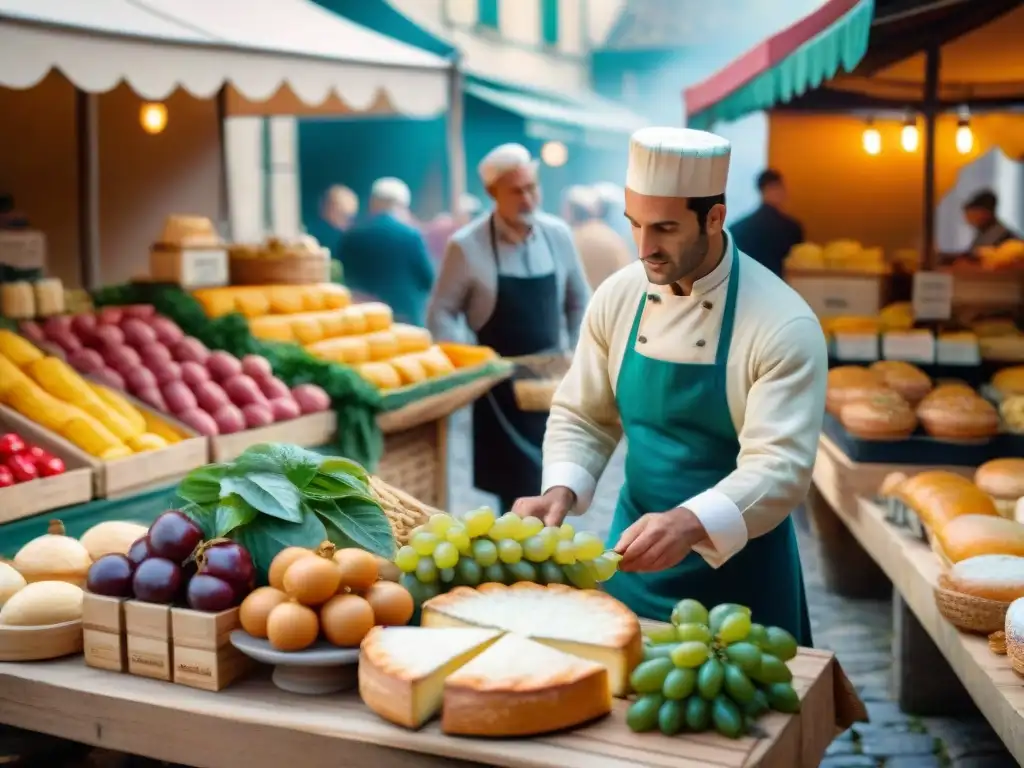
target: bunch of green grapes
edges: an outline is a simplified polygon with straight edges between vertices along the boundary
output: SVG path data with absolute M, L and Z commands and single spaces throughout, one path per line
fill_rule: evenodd
M 533 517 L 521 518 L 510 512 L 497 517 L 491 508 L 482 507 L 457 518 L 445 513 L 433 514 L 427 522 L 410 533 L 409 543 L 399 549 L 394 562 L 403 573 L 401 582 L 419 603 L 454 586 L 474 586 L 488 582 L 509 584 L 523 582 L 568 584 L 581 589 L 591 589 L 612 577 L 617 569 L 619 557 L 615 552 L 605 552 L 602 540 L 590 532 L 576 532 L 569 523 L 546 527 L 541 519 Z
M 627 715 L 627 724 L 634 731 L 641 732 L 659 729 L 668 736 L 684 731 L 703 732 L 712 728 L 724 736 L 738 738 L 748 731 L 756 718 L 771 709 L 785 713 L 797 713 L 800 708 L 800 700 L 791 683 L 793 675 L 785 663 L 797 655 L 797 643 L 791 634 L 779 627 L 767 627 L 752 622 L 750 608 L 730 603 L 718 605 L 709 611 L 696 600 L 685 599 L 676 605 L 671 617 L 671 624 L 645 630 L 644 660 L 632 672 L 631 684 L 637 696 L 630 706 Z

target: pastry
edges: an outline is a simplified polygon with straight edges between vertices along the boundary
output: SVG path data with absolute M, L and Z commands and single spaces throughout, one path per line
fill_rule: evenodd
M 839 418 L 842 425 L 851 434 L 859 438 L 869 440 L 898 440 L 908 438 L 917 427 L 917 419 L 911 406 L 898 394 L 881 389 L 878 393 L 867 395 L 864 398 L 845 403 L 840 410 Z
M 885 385 L 898 393 L 911 404 L 919 403 L 933 388 L 931 380 L 920 368 L 902 361 L 881 361 L 872 365 L 870 370 L 882 376 Z
M 883 480 L 879 488 L 878 494 L 882 498 L 891 498 L 896 496 L 903 483 L 908 480 L 907 475 L 901 472 L 894 472 L 887 475 Z
M 999 412 L 1002 419 L 1007 430 L 1012 432 L 1019 433 L 1024 432 L 1024 395 L 1013 395 L 1003 398 L 999 406 Z
M 1024 459 L 1016 458 L 1004 458 L 986 462 L 977 469 L 974 479 L 975 484 L 992 498 L 998 511 L 1002 516 L 1013 519 L 1018 500 L 1024 497 Z
M 1024 366 L 1013 366 L 1002 370 L 996 373 L 993 377 L 991 383 L 992 387 L 1003 397 L 1024 394 Z
M 977 396 L 977 392 L 969 385 L 964 382 L 950 380 L 937 382 L 933 390 L 923 399 L 919 405 L 923 405 L 951 397 L 968 397 Z
M 1020 597 L 1024 597 L 1024 558 L 1010 555 L 981 555 L 968 558 L 955 563 L 946 574 L 946 587 L 960 593 L 989 600 L 1009 603 Z
M 950 563 L 955 563 L 981 555 L 1012 555 L 1018 557 L 1024 556 L 1024 524 L 993 515 L 966 514 L 950 521 L 944 526 L 933 533 L 933 544 L 940 555 Z
M 484 627 L 512 632 L 578 657 L 599 663 L 608 668 L 612 692 L 616 696 L 626 696 L 630 690 L 628 677 L 642 655 L 642 642 L 638 618 L 620 602 L 601 592 L 575 589 L 560 585 L 543 586 L 523 581 L 511 587 L 490 583 L 475 589 L 459 587 L 429 600 L 423 605 L 421 622 L 423 627 Z
M 931 470 L 918 474 L 902 483 L 896 491 L 896 496 L 911 510 L 928 529 L 934 532 L 940 530 L 960 515 L 986 515 L 996 517 L 998 513 L 991 498 L 965 477 L 945 470 Z
M 884 387 L 884 382 L 881 376 L 864 367 L 856 366 L 841 366 L 830 369 L 827 379 L 826 411 L 838 417 L 841 407 L 846 403 L 861 398 L 866 394 Z
M 848 404 L 870 399 L 878 403 L 889 402 L 896 405 L 904 399 L 894 391 L 878 383 L 865 386 L 853 386 L 827 390 L 826 397 L 826 410 L 834 416 L 840 418 L 843 407 Z
M 951 397 L 920 406 L 917 414 L 926 432 L 932 437 L 948 440 L 976 440 L 990 438 L 998 433 L 1000 424 L 998 412 L 989 402 L 978 396 L 966 397 Z

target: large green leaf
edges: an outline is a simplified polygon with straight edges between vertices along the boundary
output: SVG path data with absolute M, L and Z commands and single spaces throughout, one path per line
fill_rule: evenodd
M 233 494 L 221 500 L 215 511 L 215 537 L 223 537 L 240 527 L 249 524 L 259 515 L 258 511 L 238 495 Z
M 348 478 L 353 478 L 364 486 L 368 486 L 369 476 L 365 468 L 356 462 L 342 457 L 328 457 L 321 460 L 318 468 L 320 474 L 325 475 L 341 480 Z
M 273 559 L 281 550 L 291 546 L 314 548 L 328 538 L 326 528 L 317 515 L 307 511 L 298 522 L 289 522 L 276 518 L 263 515 L 258 516 L 250 523 L 235 529 L 230 536 L 249 551 L 260 574 L 261 581 L 266 583 L 266 574 Z
M 354 477 L 340 474 L 336 476 L 318 473 L 313 479 L 303 490 L 303 494 L 309 499 L 322 500 L 328 500 L 354 497 L 373 503 L 373 499 L 366 484 L 360 482 Z
M 188 501 L 201 505 L 215 504 L 220 498 L 220 483 L 227 470 L 227 466 L 222 464 L 210 464 L 196 469 L 187 474 L 180 484 L 177 490 L 178 496 Z
M 248 474 L 241 477 L 230 476 L 223 478 L 220 484 L 221 498 L 236 494 L 261 513 L 297 524 L 302 519 L 304 506 L 301 492 L 284 475 L 262 472 Z
M 385 514 L 377 504 L 357 499 L 341 499 L 330 502 L 321 503 L 316 506 L 316 512 L 321 518 L 334 526 L 357 546 L 381 557 L 391 558 L 395 550 L 395 541 L 391 526 Z
M 295 445 L 279 443 L 268 443 L 252 446 L 247 449 L 235 460 L 232 474 L 246 474 L 256 472 L 262 472 L 284 474 L 297 488 L 304 488 L 316 476 L 322 457 L 318 454 Z

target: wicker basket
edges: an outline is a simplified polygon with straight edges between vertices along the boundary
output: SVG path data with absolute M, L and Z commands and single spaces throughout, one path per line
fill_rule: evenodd
M 231 285 L 309 285 L 330 282 L 330 260 L 325 253 L 286 253 L 270 256 L 253 254 L 249 249 L 233 248 L 229 254 L 229 270 Z
M 385 513 L 394 531 L 396 541 L 400 547 L 407 543 L 411 532 L 414 528 L 425 523 L 431 515 L 441 511 L 424 504 L 403 491 L 390 485 L 379 477 L 371 475 L 370 482 L 371 491 Z
M 540 412 L 549 411 L 556 390 L 568 370 L 571 361 L 563 355 L 533 355 L 508 359 L 516 364 L 513 386 L 514 393 L 518 407 L 523 411 Z
M 431 507 L 446 507 L 447 447 L 445 437 L 445 422 L 435 420 L 412 428 L 384 436 L 384 452 L 376 473 L 383 481 Z
M 1007 655 L 1007 645 L 1004 631 L 996 631 L 988 636 L 988 644 L 991 651 L 997 655 Z
M 948 588 L 948 579 L 943 573 L 939 578 L 939 583 L 935 590 L 936 605 L 941 615 L 960 630 L 987 635 L 1004 629 L 1006 614 L 1010 603 L 985 599 L 961 593 Z

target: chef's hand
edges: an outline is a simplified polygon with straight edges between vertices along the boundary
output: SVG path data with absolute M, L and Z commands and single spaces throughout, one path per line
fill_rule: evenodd
M 679 507 L 667 512 L 646 514 L 624 531 L 613 550 L 622 556 L 618 570 L 632 572 L 653 572 L 665 570 L 678 564 L 691 550 L 693 546 L 706 538 L 707 534 L 696 515 L 686 508 Z
M 520 517 L 536 517 L 542 519 L 547 526 L 560 526 L 577 499 L 574 492 L 563 486 L 557 486 L 550 489 L 543 496 L 525 497 L 516 500 L 511 511 Z

